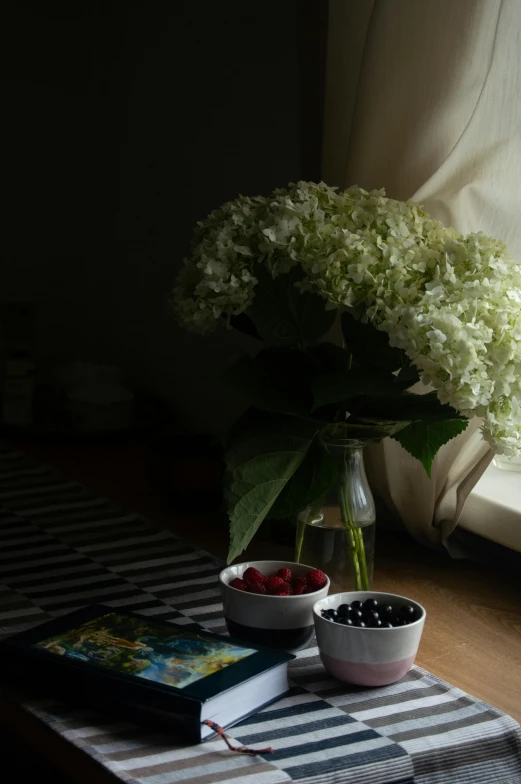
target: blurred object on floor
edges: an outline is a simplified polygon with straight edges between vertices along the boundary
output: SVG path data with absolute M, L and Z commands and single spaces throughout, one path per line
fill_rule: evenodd
M 32 408 L 32 421 L 21 423 L 2 422 L 0 435 L 17 439 L 58 440 L 75 441 L 107 439 L 123 439 L 136 436 L 155 436 L 176 421 L 177 416 L 168 402 L 145 388 L 138 387 L 123 379 L 120 369 L 90 363 L 76 362 L 66 366 L 39 366 Z
M 67 364 L 55 366 L 53 374 L 59 395 L 64 402 L 64 407 L 78 424 L 87 430 L 103 431 L 131 427 L 133 413 L 134 393 L 124 384 L 122 371 L 117 367 L 97 364 L 92 362 L 75 361 Z

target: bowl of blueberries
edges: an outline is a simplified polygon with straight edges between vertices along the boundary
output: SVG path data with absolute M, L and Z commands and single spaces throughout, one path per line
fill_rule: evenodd
M 362 686 L 382 686 L 396 682 L 406 674 L 413 665 L 419 645 L 426 616 L 425 609 L 418 603 L 406 597 L 395 594 L 379 592 L 354 591 L 328 595 L 314 604 L 313 611 L 317 642 L 322 662 L 329 673 L 341 681 Z

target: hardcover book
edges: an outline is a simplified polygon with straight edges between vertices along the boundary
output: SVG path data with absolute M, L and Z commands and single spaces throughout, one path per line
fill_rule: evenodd
M 0 660 L 8 672 L 29 688 L 50 695 L 124 715 L 126 719 L 144 720 L 154 725 L 183 733 L 190 741 L 199 742 L 215 733 L 202 722 L 209 720 L 225 728 L 237 722 L 283 695 L 288 690 L 287 664 L 294 656 L 288 653 L 254 646 L 235 639 L 196 630 L 103 606 L 90 606 L 9 638 L 0 643 Z

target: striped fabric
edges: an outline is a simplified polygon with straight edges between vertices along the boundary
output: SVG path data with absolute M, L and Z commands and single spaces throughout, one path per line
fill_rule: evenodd
M 292 689 L 289 695 L 232 729 L 234 743 L 275 747 L 274 754 L 252 758 L 230 752 L 219 738 L 189 747 L 166 735 L 51 700 L 33 702 L 14 694 L 23 706 L 114 774 L 115 778 L 131 784 L 213 784 L 221 781 L 236 784 L 279 784 L 292 781 L 319 784 L 521 784 L 521 737 L 519 725 L 510 717 L 416 667 L 398 684 L 372 690 L 346 686 L 328 677 L 320 663 L 316 646 L 300 651 L 291 666 Z M 158 529 L 19 453 L 0 448 L 0 636 L 6 636 L 91 603 L 105 603 L 193 628 L 196 623 L 213 632 L 225 633 L 217 577 L 220 567 L 214 559 L 164 530 Z

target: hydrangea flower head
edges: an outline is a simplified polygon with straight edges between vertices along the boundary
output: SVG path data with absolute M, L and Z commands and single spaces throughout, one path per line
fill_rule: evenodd
M 441 403 L 449 403 L 466 417 L 482 416 L 484 436 L 498 452 L 521 453 L 521 266 L 510 257 L 503 243 L 478 233 L 464 236 L 425 214 L 417 204 L 387 198 L 383 190 L 367 192 L 356 186 L 340 192 L 323 184 L 301 182 L 274 191 L 270 197 L 239 198 L 222 206 L 198 225 L 192 255 L 185 261 L 174 292 L 175 308 L 182 325 L 203 334 L 249 308 L 255 295 L 255 265 L 266 265 L 274 277 L 298 265 L 303 273 L 301 287 L 319 294 L 333 306 L 341 308 L 364 306 L 367 318 L 378 328 L 388 333 L 391 345 L 402 348 L 419 369 L 425 382 L 435 387 Z

